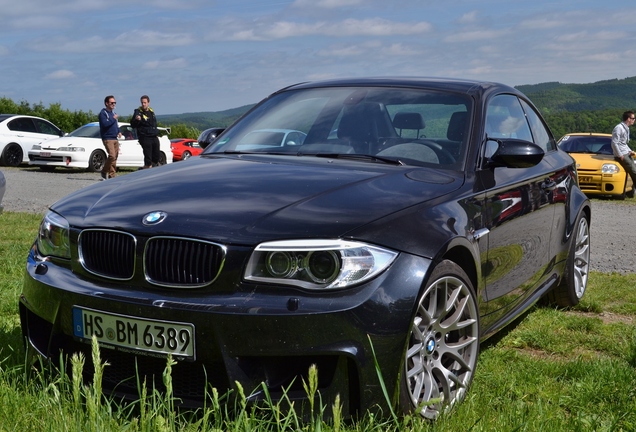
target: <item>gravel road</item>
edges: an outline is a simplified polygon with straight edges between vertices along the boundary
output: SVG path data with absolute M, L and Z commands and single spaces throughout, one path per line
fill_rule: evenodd
M 636 219 L 636 199 L 628 199 L 623 202 L 600 199 L 592 199 L 591 241 L 591 269 L 602 272 L 633 273 L 636 268 L 636 230 L 628 228 Z M 44 213 L 49 205 L 71 192 L 99 181 L 101 174 L 73 171 L 58 171 L 51 173 L 41 171 L 35 167 L 25 167 L 15 168 L 1 167 L 7 182 L 7 188 L 3 201 L 5 211 L 18 212 Z

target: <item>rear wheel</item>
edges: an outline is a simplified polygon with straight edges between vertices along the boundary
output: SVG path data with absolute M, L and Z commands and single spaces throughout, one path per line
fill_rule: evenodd
M 450 261 L 443 261 L 432 272 L 428 285 L 419 299 L 413 320 L 404 357 L 404 368 L 400 390 L 400 402 L 402 410 L 406 412 L 416 412 L 425 418 L 436 419 L 443 410 L 462 400 L 473 378 L 479 352 L 479 323 L 477 303 L 474 289 L 466 273 L 456 264 Z
M 91 154 L 89 160 L 88 167 L 88 171 L 93 172 L 101 172 L 105 164 L 106 158 L 106 154 L 101 150 L 94 150 Z
M 191 157 L 192 156 L 190 152 L 188 151 L 184 151 L 182 155 L 182 156 L 181 160 L 185 160 Z
M 158 165 L 166 165 L 167 163 L 167 159 L 165 153 L 161 152 L 160 155 L 159 161 Z
M 20 145 L 16 143 L 9 143 L 5 148 L 0 159 L 3 165 L 8 166 L 16 167 L 20 165 L 23 161 L 23 153 L 22 149 Z
M 590 247 L 589 222 L 585 214 L 581 213 L 578 217 L 572 239 L 565 270 L 564 275 L 559 285 L 548 294 L 548 301 L 562 307 L 568 307 L 578 305 L 586 290 L 589 271 L 590 253 Z

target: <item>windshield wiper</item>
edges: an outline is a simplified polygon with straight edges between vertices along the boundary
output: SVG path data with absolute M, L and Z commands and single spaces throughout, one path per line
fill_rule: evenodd
M 354 154 L 332 153 L 309 153 L 295 152 L 297 153 L 289 152 L 273 152 L 271 151 L 265 152 L 243 151 L 227 150 L 220 153 L 225 154 L 248 154 L 269 155 L 300 156 L 311 156 L 324 158 L 341 159 L 347 159 L 362 160 L 385 163 L 386 164 L 400 166 L 406 165 L 399 159 L 365 154 Z
M 344 159 L 367 160 L 377 162 L 381 162 L 387 164 L 401 166 L 406 165 L 398 159 L 364 154 L 354 154 L 332 153 L 328 153 L 306 154 L 300 152 L 296 154 L 299 156 L 312 156 L 325 158 Z

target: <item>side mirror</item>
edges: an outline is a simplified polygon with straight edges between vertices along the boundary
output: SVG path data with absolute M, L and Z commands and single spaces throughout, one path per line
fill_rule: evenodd
M 488 160 L 489 166 L 494 167 L 525 168 L 531 167 L 536 165 L 541 161 L 545 154 L 544 150 L 537 145 L 529 141 L 514 139 L 494 139 L 488 138 L 488 141 L 495 141 L 498 145 L 497 149 Z
M 224 128 L 212 128 L 205 130 L 199 135 L 198 140 L 199 145 L 204 149 L 214 142 L 219 135 L 226 129 Z

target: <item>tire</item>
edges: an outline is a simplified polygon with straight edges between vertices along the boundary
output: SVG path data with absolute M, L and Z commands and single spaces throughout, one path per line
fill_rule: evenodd
M 158 164 L 159 166 L 168 164 L 167 163 L 167 159 L 165 153 L 161 152 Z
M 90 154 L 89 162 L 87 170 L 90 172 L 101 172 L 104 167 L 106 161 L 107 155 L 101 150 L 95 150 Z
M 16 143 L 9 143 L 5 148 L 0 159 L 2 165 L 13 167 L 18 167 L 23 161 L 23 151 L 20 145 Z
M 586 289 L 589 271 L 590 253 L 590 239 L 589 222 L 586 215 L 582 213 L 579 215 L 576 223 L 563 277 L 558 286 L 548 293 L 548 299 L 551 303 L 561 307 L 571 307 L 577 305 L 585 293 Z
M 442 411 L 463 399 L 473 379 L 479 353 L 479 317 L 475 291 L 467 275 L 457 264 L 446 260 L 437 265 L 428 280 L 431 281 L 419 298 L 404 355 L 404 368 L 400 385 L 400 408 L 406 413 L 416 412 L 426 419 L 436 419 Z
M 181 160 L 186 160 L 190 158 L 192 156 L 190 152 L 188 151 L 184 151 L 182 155 Z

